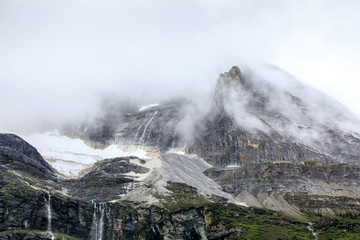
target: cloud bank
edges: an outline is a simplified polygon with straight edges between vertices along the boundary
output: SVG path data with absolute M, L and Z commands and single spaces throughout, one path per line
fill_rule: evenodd
M 163 0 L 149 1 L 81 1 L 52 1 L 0 0 L 0 81 L 2 91 L 0 95 L 0 131 L 17 131 L 57 125 L 66 122 L 90 117 L 99 110 L 102 97 L 112 97 L 142 104 L 156 102 L 175 96 L 189 96 L 204 101 L 212 92 L 219 74 L 234 65 L 250 64 L 261 61 L 277 65 L 287 70 L 308 84 L 320 89 L 342 101 L 353 111 L 360 115 L 358 89 L 360 54 L 358 43 L 360 39 L 359 18 L 360 1 L 313 1 L 257 0 L 227 1 L 223 0 L 167 1 Z

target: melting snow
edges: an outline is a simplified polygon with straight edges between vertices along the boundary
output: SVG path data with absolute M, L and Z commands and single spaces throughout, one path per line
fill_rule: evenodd
M 226 168 L 237 168 L 242 166 L 235 164 L 231 164 L 233 165 L 227 165 Z
M 55 131 L 40 133 L 35 133 L 27 136 L 23 136 L 24 139 L 36 148 L 43 157 L 48 161 L 51 166 L 61 173 L 68 176 L 76 176 L 84 169 L 103 159 L 128 156 L 135 156 L 141 158 L 147 158 L 147 152 L 141 149 L 126 146 L 126 152 L 117 145 L 111 145 L 104 149 L 95 149 L 87 145 L 83 140 L 76 138 L 69 138 L 69 137 L 60 135 L 56 129 Z
M 149 104 L 141 106 L 138 111 L 143 111 L 153 107 L 159 106 L 159 104 L 157 103 L 153 103 L 155 104 Z

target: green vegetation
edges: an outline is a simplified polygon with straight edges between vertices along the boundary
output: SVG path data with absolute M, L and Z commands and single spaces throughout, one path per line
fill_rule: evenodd
M 314 161 L 304 161 L 304 165 L 313 166 L 323 165 L 321 163 Z
M 224 239 L 225 236 L 228 239 L 268 239 L 266 240 L 275 239 L 314 239 L 311 233 L 307 228 L 307 223 L 301 222 L 272 211 L 253 208 L 246 208 L 231 204 L 211 204 L 206 207 L 207 216 L 210 216 L 210 223 L 207 227 L 207 231 L 209 234 L 209 239 Z
M 71 240 L 82 240 L 81 238 L 77 238 L 70 236 L 66 234 L 60 233 L 53 233 L 56 238 L 66 239 Z
M 307 213 L 309 219 L 314 223 L 314 227 L 318 234 L 319 240 L 333 240 L 337 239 L 360 240 L 360 216 L 358 215 L 347 214 L 335 216 L 323 216 L 319 214 L 315 214 Z
M 168 182 L 168 189 L 173 192 L 172 198 L 176 201 L 164 203 L 165 208 L 172 212 L 179 211 L 191 208 L 204 208 L 207 221 L 207 227 L 208 239 L 267 239 L 315 239 L 307 227 L 308 222 L 292 218 L 284 215 L 280 213 L 268 210 L 253 208 L 246 208 L 232 204 L 226 203 L 210 203 L 207 199 L 200 197 L 195 190 L 185 184 L 180 183 Z M 303 212 L 306 216 L 309 222 L 315 223 L 313 226 L 318 235 L 319 240 L 332 239 L 360 239 L 360 216 L 349 214 L 337 216 L 326 217 L 318 213 L 312 212 Z
M 43 239 L 43 237 L 49 237 L 49 236 L 46 232 L 38 231 L 40 230 L 28 229 L 24 229 L 20 230 L 12 230 L 4 231 L 0 232 L 0 237 L 6 235 L 12 236 L 16 236 L 19 237 L 15 239 L 24 238 L 29 239 L 33 239 L 34 236 L 41 236 L 41 239 Z M 80 238 L 76 238 L 65 234 L 59 233 L 54 233 L 55 239 L 77 240 L 81 240 Z
M 191 208 L 200 207 L 204 205 L 200 203 L 189 202 L 184 200 L 182 200 L 172 203 L 163 203 L 164 207 L 170 211 L 171 212 L 179 211 L 179 210 L 183 209 L 187 209 Z
M 184 208 L 199 207 L 204 205 L 205 204 L 210 203 L 212 202 L 201 195 L 198 194 L 197 189 L 188 185 L 184 183 L 174 182 L 168 181 L 167 189 L 171 191 L 172 193 L 170 197 L 164 201 L 162 203 L 165 208 L 171 211 L 176 211 L 181 209 Z
M 339 240 L 337 239 L 346 240 L 360 240 L 360 231 L 352 232 L 347 232 L 343 230 L 339 229 L 335 227 L 329 227 L 325 232 L 321 232 L 319 235 L 319 240 Z

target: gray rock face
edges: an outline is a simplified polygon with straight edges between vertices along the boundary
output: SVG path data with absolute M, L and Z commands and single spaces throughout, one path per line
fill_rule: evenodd
M 158 149 L 161 151 L 165 151 L 172 147 L 178 147 L 180 144 L 180 135 L 177 128 L 183 116 L 181 110 L 188 103 L 184 100 L 177 100 L 141 111 L 117 112 L 110 122 L 100 118 L 93 122 L 89 123 L 84 123 L 79 127 L 75 128 L 73 127 L 65 129 L 64 132 L 71 136 L 76 136 L 86 140 L 96 147 L 103 147 L 114 142 L 126 145 L 140 145 L 153 147 Z
M 177 130 L 178 125 L 182 117 L 181 109 L 186 102 L 181 101 L 169 103 L 163 106 L 155 107 L 132 114 L 126 115 L 124 121 L 119 125 L 115 134 L 115 141 L 120 143 L 127 144 L 142 145 L 155 147 L 162 151 L 165 151 L 172 147 L 178 147 L 180 142 L 180 136 Z
M 17 170 L 22 170 L 29 171 L 36 175 L 41 176 L 45 174 L 54 174 L 55 172 L 50 166 L 42 157 L 35 148 L 19 137 L 13 134 L 0 134 L 0 161 L 1 165 L 9 166 L 11 168 Z
M 345 196 L 360 197 L 360 166 L 350 165 L 322 165 L 313 162 L 305 164 L 279 163 L 269 164 L 264 164 L 248 165 L 243 167 L 233 168 L 212 168 L 205 171 L 206 175 L 212 178 L 222 186 L 225 191 L 237 194 L 244 191 L 256 194 L 260 192 L 293 193 L 297 192 L 318 195 L 332 195 L 337 196 L 341 195 Z
M 271 83 L 248 76 L 243 75 L 237 67 L 233 67 L 229 72 L 221 75 L 218 81 L 214 97 L 215 106 L 212 113 L 201 124 L 204 130 L 199 132 L 189 151 L 196 153 L 215 166 L 225 166 L 233 164 L 240 166 L 262 162 L 277 162 L 282 161 L 293 162 L 314 161 L 328 163 L 358 163 L 360 156 L 360 141 L 359 134 L 342 128 L 340 122 L 359 122 L 357 118 L 348 113 L 347 109 L 341 107 L 335 108 L 330 100 L 326 98 L 322 101 L 309 98 L 312 102 L 307 102 L 287 91 L 275 86 Z M 313 104 L 320 104 L 317 109 Z M 305 95 L 301 91 L 298 95 Z
M 139 184 L 125 174 L 131 172 L 138 173 L 145 173 L 149 171 L 147 168 L 134 164 L 129 161 L 132 159 L 138 159 L 134 157 L 123 157 L 121 158 L 106 159 L 95 164 L 93 168 L 86 174 L 82 177 L 78 179 L 64 180 L 63 183 L 73 197 L 89 200 L 104 201 L 111 199 L 117 199 L 121 195 L 127 193 L 129 189 L 134 188 Z
M 22 236 L 27 236 L 26 230 L 34 229 L 45 232 L 48 230 L 48 213 L 47 209 L 48 199 L 48 192 L 39 189 L 35 189 L 24 183 L 8 172 L 2 172 L 0 179 L 0 232 L 12 230 L 25 230 L 25 233 L 13 234 L 7 239 L 20 239 L 19 235 Z M 54 232 L 60 232 L 77 237 L 88 239 L 92 221 L 92 203 L 81 201 L 72 198 L 56 195 L 51 195 L 50 208 L 52 213 L 51 220 L 51 230 Z M 36 234 L 33 236 L 27 239 L 49 239 Z
M 236 127 L 232 117 L 225 113 L 219 113 L 211 120 L 206 122 L 204 131 L 199 134 L 191 147 L 188 148 L 190 153 L 195 153 L 199 155 L 214 166 L 224 167 L 228 165 L 232 165 L 245 166 L 243 165 L 265 162 L 278 162 L 285 161 L 297 163 L 307 161 L 330 162 L 337 162 L 335 159 L 320 153 L 308 146 L 286 139 L 276 132 L 272 132 L 270 135 L 260 131 L 254 132 L 245 131 Z
M 336 196 L 316 195 L 312 195 L 305 193 L 288 193 L 284 195 L 284 199 L 288 202 L 300 209 L 319 214 L 326 215 L 351 215 L 356 216 L 360 214 L 359 198 L 356 198 L 344 196 Z

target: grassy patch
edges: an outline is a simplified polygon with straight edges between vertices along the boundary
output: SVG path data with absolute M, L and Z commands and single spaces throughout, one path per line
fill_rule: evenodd
M 166 188 L 172 192 L 172 193 L 169 198 L 162 202 L 163 206 L 167 209 L 171 211 L 175 211 L 180 210 L 183 208 L 187 208 L 203 206 L 204 204 L 211 203 L 211 201 L 207 199 L 203 196 L 199 194 L 198 193 L 197 189 L 188 185 L 184 183 L 174 182 L 168 181 L 167 186 Z
M 348 213 L 343 215 L 333 216 L 326 216 L 318 214 L 311 212 L 305 212 L 309 220 L 314 223 L 314 228 L 318 235 L 319 240 L 346 239 L 356 240 L 360 240 L 360 216 Z
M 26 238 L 24 237 L 29 237 L 32 235 L 36 235 L 44 237 L 48 237 L 50 236 L 46 233 L 38 230 L 30 229 L 22 229 L 20 230 L 12 230 L 4 231 L 0 232 L 0 236 L 3 235 L 17 235 L 15 236 Z M 60 233 L 53 233 L 55 237 L 55 239 L 59 239 L 78 240 L 82 240 L 82 239 L 70 236 L 66 234 Z
M 223 236 L 219 236 L 215 233 L 219 232 L 228 234 L 227 238 L 230 239 L 313 239 L 312 235 L 307 228 L 307 223 L 298 221 L 275 212 L 261 209 L 251 208 L 247 208 L 231 204 L 211 204 L 206 207 L 206 212 L 210 222 L 207 227 L 207 232 L 212 233 L 209 239 L 222 239 Z

